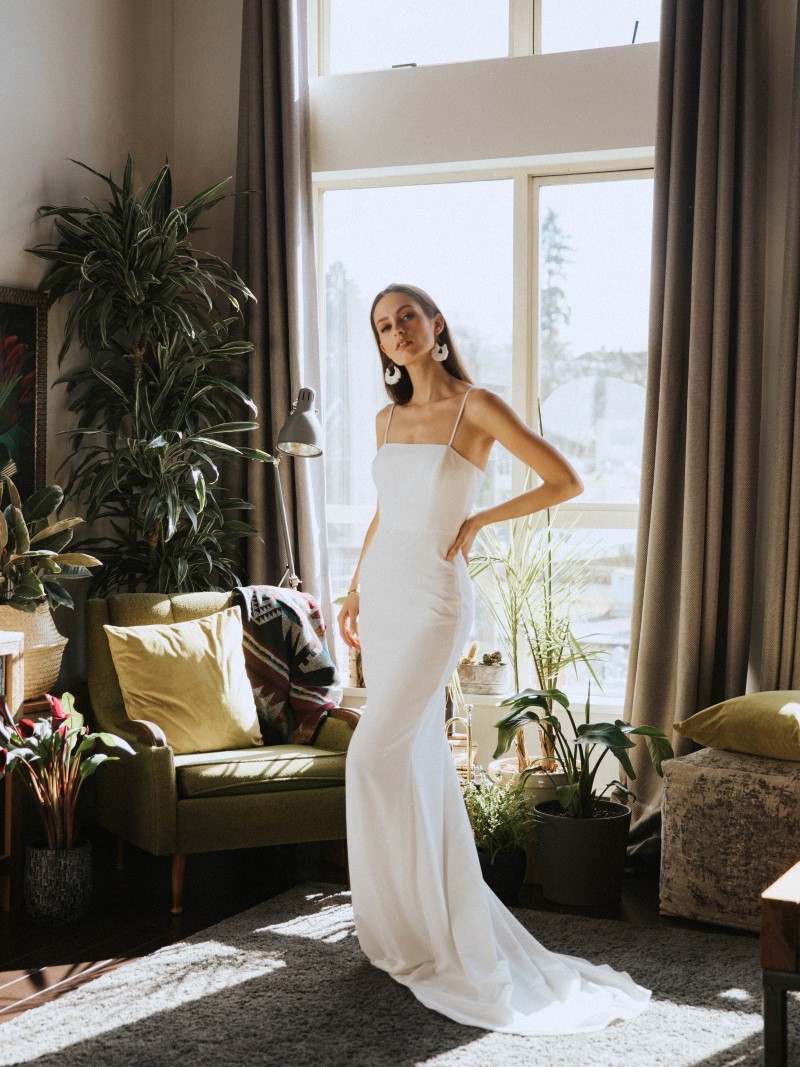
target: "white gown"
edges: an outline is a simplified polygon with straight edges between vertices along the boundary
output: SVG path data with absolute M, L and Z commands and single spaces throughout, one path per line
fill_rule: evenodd
M 359 628 L 368 701 L 349 747 L 346 764 L 346 810 L 349 865 L 355 923 L 360 945 L 371 962 L 408 987 L 423 1004 L 459 1022 L 489 1030 L 535 1035 L 596 1031 L 616 1020 L 634 1018 L 646 1008 L 650 994 L 623 972 L 546 950 L 515 918 L 484 883 L 457 775 L 444 732 L 444 689 L 470 633 L 474 609 L 472 583 L 462 554 L 447 562 L 444 556 L 475 502 L 484 473 L 453 448 L 453 439 L 470 391 L 466 392 L 448 444 L 407 444 L 388 442 L 391 408 L 383 444 L 373 462 L 373 474 L 378 492 L 379 526 L 362 562 Z

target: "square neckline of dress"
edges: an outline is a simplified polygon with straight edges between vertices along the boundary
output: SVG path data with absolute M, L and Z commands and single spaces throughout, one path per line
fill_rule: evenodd
M 481 475 L 485 475 L 485 470 L 479 467 L 456 449 L 452 444 L 466 404 L 467 398 L 473 387 L 469 385 L 465 391 L 459 411 L 448 442 L 391 442 L 387 441 L 389 429 L 396 405 L 396 402 L 392 403 L 384 433 L 384 440 L 376 455 L 385 447 L 434 447 L 445 448 L 452 452 Z

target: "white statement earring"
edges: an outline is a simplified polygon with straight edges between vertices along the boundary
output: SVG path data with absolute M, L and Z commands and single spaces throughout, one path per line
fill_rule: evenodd
M 390 362 L 385 371 L 384 376 L 386 383 L 390 385 L 393 385 L 400 381 L 401 377 L 401 373 L 399 367 Z
M 445 362 L 449 355 L 449 350 L 447 345 L 440 342 L 438 345 L 435 345 L 432 351 L 432 358 L 438 362 Z

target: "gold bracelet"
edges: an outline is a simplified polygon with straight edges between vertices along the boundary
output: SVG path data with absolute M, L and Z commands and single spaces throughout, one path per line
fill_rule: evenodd
M 355 587 L 348 590 L 348 595 L 349 595 L 354 592 L 358 593 L 359 591 L 357 587 Z

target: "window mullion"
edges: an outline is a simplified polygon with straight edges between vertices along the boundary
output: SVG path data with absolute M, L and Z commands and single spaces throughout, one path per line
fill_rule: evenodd
M 509 0 L 509 57 L 529 55 L 534 51 L 535 26 L 541 0 Z

